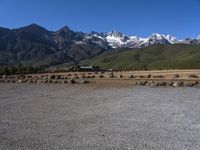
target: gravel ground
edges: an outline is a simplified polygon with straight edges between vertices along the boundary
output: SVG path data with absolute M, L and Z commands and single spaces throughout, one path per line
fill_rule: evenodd
M 0 150 L 53 150 L 57 149 L 70 150 L 94 150 L 98 149 L 109 150 L 173 150 L 200 150 L 200 89 L 192 88 L 162 88 L 140 87 L 114 88 L 114 87 L 104 88 L 86 85 L 60 85 L 16 84 L 0 84 Z

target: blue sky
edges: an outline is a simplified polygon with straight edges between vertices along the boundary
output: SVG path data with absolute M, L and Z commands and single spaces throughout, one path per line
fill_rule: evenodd
M 66 25 L 76 31 L 88 32 L 93 31 L 106 32 L 114 29 L 130 35 L 136 35 L 144 37 L 154 33 L 171 34 L 179 38 L 188 37 L 195 37 L 200 34 L 200 0 L 0 0 L 0 27 L 16 28 L 33 23 L 36 23 L 50 30 L 56 30 Z

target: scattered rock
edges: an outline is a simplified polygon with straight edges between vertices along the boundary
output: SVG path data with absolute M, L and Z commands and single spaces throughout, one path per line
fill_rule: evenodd
M 71 84 L 75 84 L 76 83 L 74 79 L 70 79 L 69 82 Z
M 104 75 L 99 75 L 99 78 L 104 78 Z
M 15 80 L 11 80 L 11 83 L 15 83 L 16 81 Z
M 164 76 L 160 75 L 154 75 L 153 78 L 164 78 Z
M 148 76 L 147 74 L 147 78 L 151 78 L 151 77 L 150 73 Z
M 165 82 L 158 82 L 157 81 L 156 86 L 166 86 L 168 84 Z
M 56 80 L 55 79 L 52 83 L 56 84 L 57 83 L 59 82 Z
M 139 78 L 145 78 L 145 76 L 141 75 L 140 74 Z
M 7 78 L 7 75 L 2 75 L 1 77 L 5 79 Z
M 59 79 L 57 80 L 61 79 L 61 75 L 57 75 L 56 77 L 55 75 L 55 79 Z
M 123 78 L 123 76 L 121 75 L 119 75 L 119 78 Z
M 182 85 L 188 87 L 192 87 L 198 84 L 198 82 L 186 82 Z
M 179 87 L 183 85 L 183 82 L 174 82 L 172 86 L 175 87 Z
M 167 81 L 166 86 L 173 86 L 173 82 L 168 82 Z
M 200 77 L 194 74 L 192 74 L 187 77 L 192 78 L 198 78 Z
M 145 81 L 140 81 L 139 80 L 138 85 L 145 85 L 149 82 Z
M 19 80 L 16 82 L 21 83 L 22 83 L 22 80 Z
M 180 75 L 179 74 L 176 74 L 172 75 L 172 77 L 173 79 L 180 78 Z
M 29 80 L 25 83 L 33 83 L 32 80 Z
M 129 78 L 134 78 L 134 75 L 130 75 Z
M 86 80 L 81 80 L 80 83 L 82 84 L 86 84 L 91 82 L 87 80 Z
M 6 83 L 10 83 L 10 80 L 6 80 Z
M 66 81 L 65 79 L 63 83 L 65 84 L 68 83 L 67 79 Z
M 151 86 L 155 86 L 155 84 L 152 80 L 149 84 Z
M 114 76 L 112 72 L 108 74 L 108 78 L 113 78 Z
M 51 79 L 55 79 L 55 75 L 51 75 L 50 78 Z
M 91 78 L 95 78 L 95 75 L 92 75 Z
M 85 75 L 82 75 L 81 78 L 84 79 L 86 78 Z
M 72 77 L 75 79 L 79 79 L 79 77 L 77 76 Z

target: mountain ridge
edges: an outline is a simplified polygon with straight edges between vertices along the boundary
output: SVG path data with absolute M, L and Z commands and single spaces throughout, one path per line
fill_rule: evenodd
M 191 45 L 200 45 L 200 36 L 195 39 L 191 38 L 187 38 L 183 40 L 177 40 L 174 36 L 155 33 L 146 38 L 135 36 L 131 36 L 115 31 L 107 32 L 103 33 L 94 31 L 89 33 L 79 32 L 71 30 L 68 26 L 65 26 L 56 31 L 50 31 L 43 27 L 34 23 L 20 28 L 11 29 L 0 27 L 0 64 L 15 65 L 21 64 L 25 65 L 42 66 L 48 66 L 55 65 L 72 62 L 77 63 L 81 61 L 86 59 L 90 59 L 104 52 L 114 49 L 123 49 L 142 48 L 157 44 L 164 45 L 182 44 Z

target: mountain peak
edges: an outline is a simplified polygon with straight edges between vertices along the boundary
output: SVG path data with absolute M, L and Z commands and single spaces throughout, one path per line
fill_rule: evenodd
M 18 29 L 17 30 L 23 29 L 26 30 L 37 31 L 41 32 L 42 31 L 46 31 L 48 30 L 43 27 L 37 24 L 33 23 L 31 24 Z
M 124 34 L 115 30 L 110 31 L 112 32 L 108 32 L 108 35 L 113 36 L 123 36 Z
M 168 34 L 168 35 L 165 36 L 166 39 L 172 44 L 176 42 L 177 42 L 177 41 L 176 37 L 172 36 Z
M 162 36 L 162 35 L 158 33 L 154 33 L 150 36 L 158 36 L 156 37 Z
M 33 23 L 24 27 L 28 28 L 43 28 L 43 27 L 35 23 Z
M 71 31 L 69 27 L 66 25 L 60 29 L 58 30 L 61 31 Z

